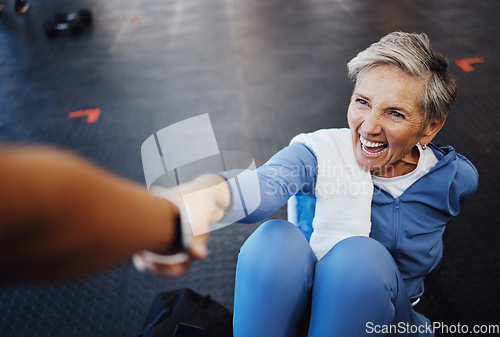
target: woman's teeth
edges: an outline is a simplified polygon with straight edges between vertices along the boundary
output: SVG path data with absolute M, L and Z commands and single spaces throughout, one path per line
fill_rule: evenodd
M 378 147 L 383 146 L 386 144 L 384 143 L 377 143 L 369 141 L 368 141 L 360 135 L 360 140 L 362 144 L 368 147 Z
M 386 151 L 388 147 L 387 144 L 378 142 L 372 142 L 367 140 L 360 135 L 360 137 L 361 147 L 364 153 L 371 156 L 378 155 L 379 155 L 385 151 Z

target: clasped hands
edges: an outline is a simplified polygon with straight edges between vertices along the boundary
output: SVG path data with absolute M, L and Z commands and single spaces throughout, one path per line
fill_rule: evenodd
M 151 189 L 152 194 L 164 198 L 175 204 L 179 208 L 181 222 L 180 226 L 175 225 L 176 229 L 176 242 L 164 252 L 142 251 L 133 256 L 134 264 L 139 271 L 147 270 L 161 277 L 179 277 L 185 274 L 192 261 L 205 259 L 209 253 L 207 247 L 209 236 L 210 226 L 220 221 L 223 217 L 231 202 L 231 196 L 229 187 L 224 177 L 216 174 L 204 174 L 186 183 L 167 189 L 161 188 Z

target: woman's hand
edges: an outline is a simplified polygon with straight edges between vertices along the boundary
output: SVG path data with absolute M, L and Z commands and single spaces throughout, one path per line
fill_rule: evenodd
M 179 242 L 166 253 L 160 254 L 148 251 L 144 251 L 134 256 L 134 262 L 140 271 L 146 269 L 161 277 L 179 277 L 185 274 L 186 270 L 193 261 L 204 259 L 208 254 L 207 246 L 210 229 L 210 225 L 214 224 L 221 220 L 230 204 L 231 197 L 229 187 L 224 178 L 216 174 L 205 174 L 177 187 L 164 190 L 164 197 L 169 200 L 173 193 L 179 197 L 181 216 L 185 216 L 182 221 L 189 224 L 178 237 L 185 236 L 188 230 L 190 235 L 188 245 L 184 239 L 184 246 Z M 158 196 L 162 197 L 162 192 L 154 192 Z M 141 259 L 143 264 L 139 267 Z

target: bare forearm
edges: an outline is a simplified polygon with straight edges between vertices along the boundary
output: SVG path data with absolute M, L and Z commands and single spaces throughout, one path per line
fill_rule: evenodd
M 28 148 L 30 149 L 0 150 L 0 245 L 0 279 L 6 280 L 27 279 L 49 279 L 69 277 L 95 271 L 128 258 L 132 254 L 142 249 L 162 250 L 167 251 L 173 240 L 177 215 L 177 208 L 164 199 L 149 196 L 145 188 L 110 174 L 78 158 L 59 151 L 42 148 Z

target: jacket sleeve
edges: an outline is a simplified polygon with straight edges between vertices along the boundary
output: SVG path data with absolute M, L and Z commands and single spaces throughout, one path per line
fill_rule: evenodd
M 479 179 L 478 171 L 470 161 L 465 157 L 457 153 L 457 170 L 455 178 L 456 183 L 455 186 L 461 190 L 457 191 L 459 197 L 460 209 L 464 205 L 467 200 L 475 193 L 478 187 Z
M 254 209 L 245 209 L 245 216 L 236 222 L 243 223 L 255 223 L 263 220 L 275 212 L 288 201 L 291 196 L 298 193 L 313 194 L 317 167 L 317 160 L 311 150 L 301 143 L 295 143 L 286 147 L 277 153 L 262 166 L 257 169 L 258 184 L 247 182 L 244 180 L 251 175 L 240 174 L 237 180 L 228 180 L 231 192 L 232 205 L 226 213 L 225 219 L 234 218 L 234 205 L 239 204 L 247 205 L 252 204 L 259 205 Z M 256 202 L 259 198 L 261 202 Z

